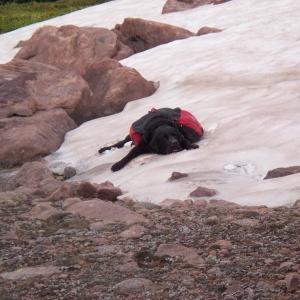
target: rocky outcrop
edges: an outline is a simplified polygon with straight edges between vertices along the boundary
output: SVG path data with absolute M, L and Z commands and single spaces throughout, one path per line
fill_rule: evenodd
M 16 47 L 23 47 L 14 58 L 34 61 L 54 66 L 65 71 L 75 71 L 81 74 L 84 70 L 87 64 L 97 59 L 105 57 L 122 59 L 131 55 L 132 53 L 131 49 L 119 42 L 115 33 L 110 30 L 105 28 L 87 27 L 79 27 L 72 25 L 66 25 L 61 27 L 49 26 L 43 26 L 35 32 L 29 40 L 20 42 Z
M 126 18 L 122 24 L 117 24 L 114 29 L 110 30 L 104 28 L 86 27 L 79 27 L 72 25 L 67 25 L 59 27 L 49 26 L 44 26 L 37 30 L 28 41 L 20 41 L 16 47 L 22 47 L 20 51 L 16 54 L 15 59 L 20 59 L 38 62 L 54 66 L 64 71 L 73 71 L 82 74 L 85 72 L 86 66 L 102 58 L 110 58 L 120 60 L 139 52 L 179 39 L 183 39 L 196 35 L 185 29 L 167 24 L 135 18 Z
M 81 61 L 80 69 L 84 74 L 84 78 L 78 74 L 78 69 L 70 63 L 68 68 L 61 62 L 53 63 L 52 61 L 40 58 L 28 60 L 16 59 L 4 65 L 0 65 L 0 134 L 2 146 L 0 152 L 0 163 L 2 167 L 19 164 L 48 154 L 58 149 L 64 139 L 65 134 L 88 120 L 121 112 L 128 102 L 134 100 L 152 95 L 158 86 L 142 77 L 135 69 L 124 67 L 114 59 L 109 58 Z M 38 32 L 33 38 L 24 44 L 35 50 L 34 44 L 41 33 Z M 64 55 L 58 56 L 67 63 L 69 58 Z M 60 45 L 59 53 L 63 52 L 64 46 Z M 38 44 L 43 45 L 44 41 L 42 38 Z M 52 45 L 54 52 L 59 50 Z M 53 65 L 62 66 L 61 70 Z M 81 46 L 75 43 L 74 48 Z M 62 41 L 66 42 L 64 35 Z M 104 47 L 103 52 L 108 50 Z M 53 66 L 47 65 L 52 62 Z
M 199 6 L 211 4 L 219 4 L 230 1 L 231 0 L 167 0 L 167 1 L 164 6 L 162 11 L 163 15 L 165 13 L 177 12 L 191 9 Z
M 72 72 L 68 72 L 62 71 L 55 67 L 48 65 L 36 62 L 21 60 L 14 60 L 4 65 L 0 65 L 0 118 L 5 118 L 13 116 L 31 116 L 38 111 L 46 111 L 58 108 L 63 108 L 74 121 L 79 124 L 91 119 L 95 118 L 94 110 L 95 104 L 89 87 L 82 77 Z
M 167 24 L 135 18 L 126 18 L 122 24 L 117 24 L 113 30 L 111 31 L 115 32 L 119 40 L 124 44 L 132 49 L 134 53 L 138 53 L 150 49 L 159 45 L 165 44 L 176 40 L 188 38 L 196 34 L 185 29 Z
M 113 59 L 105 58 L 93 62 L 87 67 L 83 76 L 83 77 L 89 85 L 92 92 L 95 98 L 97 117 L 105 116 L 121 112 L 127 103 L 134 100 L 150 96 L 156 91 L 156 87 L 154 83 L 148 81 L 139 74 L 135 69 L 123 66 L 117 61 Z
M 63 109 L 56 109 L 51 111 L 39 112 L 29 117 L 15 117 L 0 119 L 0 137 L 1 141 L 0 154 L 0 166 L 5 167 L 18 164 L 21 164 L 34 158 L 46 155 L 58 149 L 63 141 L 66 133 L 76 127 L 75 123 L 67 114 Z
M 146 80 L 134 69 L 122 66 L 120 63 L 113 59 L 106 58 L 98 60 L 86 67 L 84 78 L 72 72 L 61 71 L 55 67 L 35 62 L 20 60 L 15 60 L 4 65 L 0 65 L 0 118 L 7 118 L 13 116 L 31 116 L 38 111 L 45 111 L 57 108 L 63 108 L 74 121 L 79 125 L 86 121 L 96 118 L 120 112 L 128 102 L 134 100 L 152 95 L 156 90 L 155 84 Z
M 282 168 L 278 168 L 268 171 L 267 175 L 265 176 L 264 180 L 267 179 L 282 177 L 288 176 L 291 175 L 298 173 L 300 173 L 300 166 L 289 166 L 291 167 Z

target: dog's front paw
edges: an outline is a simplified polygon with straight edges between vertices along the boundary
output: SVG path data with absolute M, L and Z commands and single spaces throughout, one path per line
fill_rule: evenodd
M 124 167 L 124 165 L 120 162 L 115 163 L 111 168 L 111 171 L 115 172 L 118 171 Z
M 110 150 L 112 148 L 110 147 L 102 147 L 104 148 L 100 148 L 98 151 L 99 154 L 101 154 L 107 150 Z
M 191 144 L 187 150 L 195 149 L 199 148 L 199 145 L 195 144 Z

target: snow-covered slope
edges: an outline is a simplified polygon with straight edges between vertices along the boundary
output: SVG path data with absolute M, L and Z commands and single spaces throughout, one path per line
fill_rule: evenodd
M 128 104 L 122 113 L 88 122 L 69 133 L 60 149 L 45 159 L 52 171 L 61 172 L 66 165 L 74 166 L 79 174 L 71 180 L 87 180 L 98 183 L 108 180 L 126 192 L 133 200 L 159 202 L 166 198 L 187 199 L 190 192 L 199 186 L 215 189 L 218 193 L 214 198 L 233 201 L 239 204 L 276 206 L 293 204 L 300 196 L 300 174 L 262 181 L 267 171 L 279 167 L 299 165 L 300 131 L 299 113 L 300 107 L 300 20 L 299 16 L 300 2 L 289 0 L 235 0 L 219 5 L 203 6 L 187 11 L 161 15 L 165 0 L 117 0 L 105 4 L 89 8 L 11 32 L 0 36 L 0 62 L 4 63 L 12 59 L 17 50 L 13 48 L 20 39 L 28 39 L 37 28 L 45 24 L 59 25 L 68 24 L 113 28 L 116 23 L 122 23 L 125 17 L 137 17 L 176 25 L 195 32 L 203 26 L 219 28 L 222 32 L 173 42 L 138 54 L 121 61 L 123 65 L 136 68 L 147 80 L 160 81 L 160 87 L 154 95 Z M 115 142 L 125 137 L 132 122 L 152 108 L 173 107 L 177 106 L 190 111 L 198 118 L 205 130 L 204 138 L 198 143 L 201 148 L 165 156 L 144 155 L 137 158 L 116 174 L 110 171 L 110 166 L 128 153 L 130 145 L 122 149 L 112 150 L 100 156 L 97 152 L 99 148 Z M 188 173 L 189 177 L 176 181 L 167 181 L 173 171 Z

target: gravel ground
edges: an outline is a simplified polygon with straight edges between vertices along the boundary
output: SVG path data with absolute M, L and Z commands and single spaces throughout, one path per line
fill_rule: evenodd
M 146 203 L 136 203 L 127 198 L 114 204 L 123 206 L 144 216 L 149 223 L 129 225 L 125 223 L 96 223 L 83 217 L 65 212 L 62 200 L 52 204 L 61 211 L 44 220 L 29 218 L 27 214 L 43 199 L 32 201 L 22 201 L 15 199 L 8 201 L 1 201 L 0 212 L 1 235 L 0 286 L 2 300 L 41 299 L 172 299 L 300 299 L 300 244 L 299 240 L 300 224 L 300 204 L 298 200 L 292 208 L 244 207 L 222 200 L 212 200 L 209 204 L 205 200 L 191 201 L 170 201 L 163 206 Z

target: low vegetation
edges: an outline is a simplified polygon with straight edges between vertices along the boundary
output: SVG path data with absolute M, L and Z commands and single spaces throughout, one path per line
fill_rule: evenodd
M 2 34 L 19 28 L 25 26 L 62 15 L 78 10 L 91 6 L 107 2 L 110 0 L 70 0 L 48 1 L 25 1 L 20 0 L 18 1 L 0 1 L 0 34 Z

